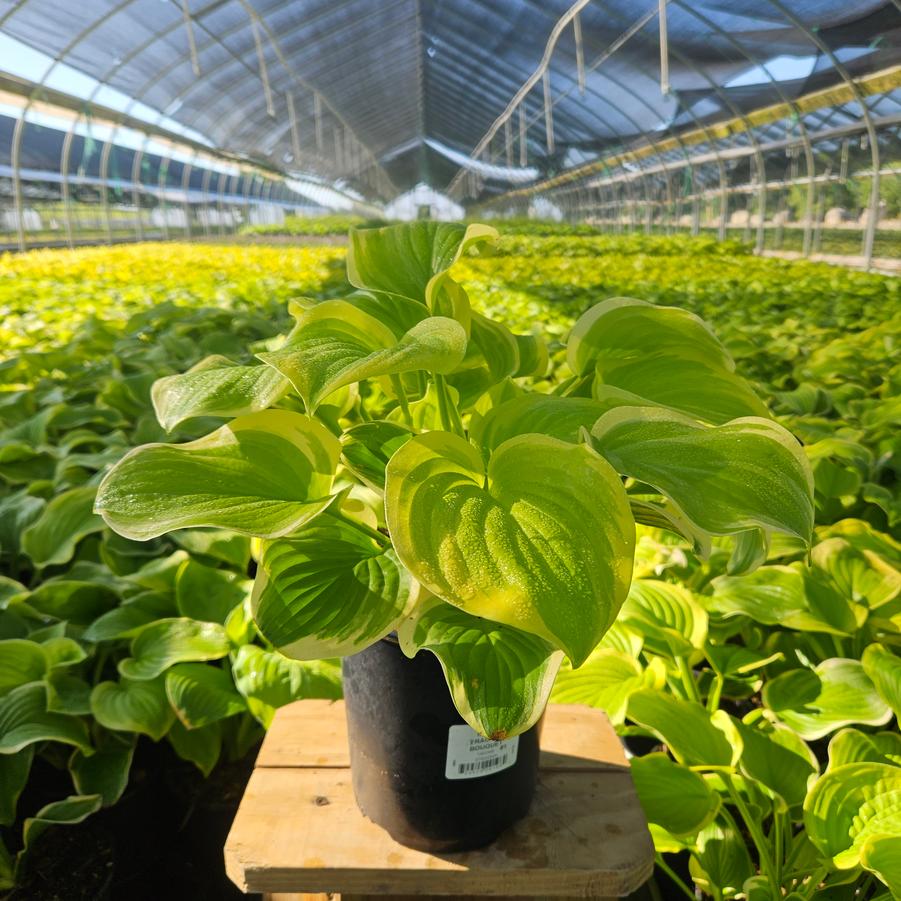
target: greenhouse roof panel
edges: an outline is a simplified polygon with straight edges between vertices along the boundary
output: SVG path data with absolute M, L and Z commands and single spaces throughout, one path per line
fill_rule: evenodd
M 729 143 L 741 142 L 737 132 L 751 127 L 747 117 L 764 107 L 786 103 L 897 64 L 901 58 L 901 12 L 895 2 L 830 0 L 749 0 L 738 7 L 730 0 L 670 0 L 667 9 L 670 94 L 660 90 L 660 34 L 656 0 L 592 0 L 579 11 L 580 45 L 570 20 L 571 0 L 448 0 L 442 3 L 407 0 L 85 0 L 73 5 L 53 0 L 0 0 L 0 34 L 51 57 L 49 64 L 30 63 L 29 79 L 102 107 L 111 96 L 131 98 L 115 108 L 170 131 L 181 126 L 230 154 L 260 160 L 278 167 L 348 178 L 362 190 L 366 173 L 376 167 L 392 180 L 390 194 L 424 181 L 440 187 L 469 171 L 491 190 L 508 190 L 509 156 L 545 177 L 623 149 L 682 141 L 681 133 L 735 120 Z M 552 46 L 546 78 L 539 78 L 478 157 L 489 169 L 475 167 L 473 153 L 540 63 L 559 22 L 566 22 Z M 822 117 L 832 125 L 862 114 L 852 94 L 833 105 L 847 107 L 843 115 Z M 873 103 L 873 114 L 884 115 L 896 105 Z M 524 153 L 519 145 L 520 117 L 525 133 Z

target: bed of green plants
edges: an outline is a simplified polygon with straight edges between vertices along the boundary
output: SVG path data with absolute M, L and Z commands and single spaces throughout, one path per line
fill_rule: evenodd
M 756 259 L 742 247 L 703 239 L 559 235 L 510 234 L 500 240 L 496 255 L 464 259 L 453 270 L 474 306 L 520 331 L 550 334 L 547 392 L 567 377 L 563 340 L 574 319 L 602 298 L 625 295 L 692 310 L 709 321 L 780 422 L 802 439 L 815 476 L 816 528 L 812 552 L 786 538 L 746 548 L 750 573 L 738 576 L 725 543 L 695 546 L 664 529 L 640 526 L 634 585 L 619 622 L 583 666 L 559 676 L 554 698 L 603 707 L 634 750 L 633 773 L 659 852 L 654 888 L 659 897 L 774 898 L 887 899 L 901 888 L 901 571 L 898 422 L 901 418 L 901 282 L 825 266 Z M 190 420 L 166 434 L 152 413 L 152 383 L 214 354 L 245 363 L 286 326 L 289 299 L 343 296 L 343 249 L 146 245 L 0 257 L 0 886 L 40 862 L 40 834 L 59 825 L 79 822 L 123 794 L 136 741 L 164 741 L 204 771 L 251 748 L 277 707 L 299 697 L 336 697 L 341 690 L 334 662 L 290 663 L 260 639 L 247 612 L 254 551 L 248 539 L 224 531 L 187 529 L 143 543 L 119 537 L 91 510 L 103 473 L 130 448 L 149 441 L 188 441 L 214 429 L 221 419 Z M 71 793 L 36 811 L 17 804 L 37 755 L 71 775 Z M 348 410 L 324 405 L 323 422 Z
M 291 236 L 295 237 L 318 236 L 346 236 L 349 228 L 366 224 L 365 220 L 358 216 L 334 214 L 314 217 L 286 216 L 283 222 L 264 225 L 246 225 L 240 229 L 239 234 L 247 236 Z

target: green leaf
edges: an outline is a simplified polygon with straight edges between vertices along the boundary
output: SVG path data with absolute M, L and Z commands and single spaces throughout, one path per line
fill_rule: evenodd
M 864 651 L 861 658 L 861 663 L 866 674 L 873 683 L 879 695 L 898 717 L 901 718 L 901 658 L 880 644 L 871 644 Z
M 177 663 L 220 659 L 229 653 L 229 642 L 223 626 L 217 623 L 197 621 L 185 618 L 171 618 L 158 621 L 144 628 L 131 643 L 131 657 L 119 661 L 118 668 L 121 675 L 130 680 L 153 680 L 171 666 Z
M 25 599 L 28 594 L 28 589 L 21 583 L 13 579 L 0 575 L 0 610 L 4 610 L 16 603 Z
M 678 761 L 688 766 L 734 766 L 741 754 L 741 740 L 730 718 L 722 710 L 712 715 L 698 703 L 684 700 L 653 690 L 643 690 L 631 695 L 628 706 L 628 718 L 652 732 L 664 742 Z
M 722 897 L 732 897 L 740 891 L 745 883 L 755 872 L 744 837 L 731 824 L 718 820 L 703 828 L 697 839 L 695 856 L 689 858 L 689 871 L 696 885 L 708 894 L 713 894 L 712 889 L 722 892 Z
M 539 635 L 565 651 L 575 665 L 581 664 L 614 621 L 628 589 L 634 549 L 634 526 L 624 489 L 616 473 L 585 445 L 572 445 L 535 434 L 511 439 L 494 451 L 486 471 L 478 452 L 463 439 L 441 431 L 414 437 L 394 454 L 386 471 L 386 519 L 400 561 L 432 594 L 473 614 Z
M 16 811 L 18 799 L 26 785 L 31 769 L 34 751 L 32 747 L 28 747 L 16 753 L 6 754 L 0 754 L 0 826 L 10 826 L 16 821 Z
M 63 669 L 84 661 L 87 657 L 87 653 L 81 645 L 73 639 L 62 635 L 42 640 L 42 646 L 46 655 L 49 668 L 54 669 Z
M 249 591 L 249 583 L 234 573 L 206 566 L 191 559 L 185 562 L 179 570 L 175 582 L 177 610 L 182 616 L 206 622 L 224 623 L 230 612 L 245 599 Z
M 232 674 L 237 688 L 245 698 L 257 700 L 275 709 L 300 698 L 320 698 L 337 699 L 342 697 L 340 677 L 340 666 L 331 661 L 294 661 L 276 652 L 266 651 L 255 645 L 245 645 L 238 649 L 232 664 Z
M 47 710 L 47 689 L 42 683 L 32 683 L 15 688 L 0 701 L 0 754 L 14 754 L 36 742 L 53 741 L 71 745 L 90 753 L 91 748 L 85 723 L 80 719 Z
M 237 691 L 229 673 L 217 667 L 199 663 L 185 663 L 174 666 L 167 671 L 165 679 L 166 694 L 178 718 L 187 729 L 197 729 L 247 710 L 245 700 Z
M 887 763 L 901 766 L 901 736 L 896 732 L 883 732 L 867 734 L 852 728 L 839 730 L 831 739 L 829 745 L 829 770 L 850 763 L 868 762 Z
M 201 439 L 181 445 L 149 444 L 129 452 L 106 476 L 98 489 L 96 508 L 112 529 L 127 537 L 144 541 L 175 529 L 193 526 L 212 526 L 267 538 L 289 533 L 320 512 L 330 503 L 329 493 L 340 450 L 339 442 L 321 424 L 296 412 L 272 410 L 241 417 Z
M 325 514 L 292 537 L 263 543 L 251 603 L 252 612 L 256 626 L 269 643 L 286 656 L 306 660 L 349 655 L 362 650 L 395 629 L 416 598 L 416 583 L 399 561 L 388 541 L 364 526 L 358 526 Z
M 168 376 L 156 380 L 151 390 L 151 398 L 158 421 L 165 430 L 170 431 L 178 424 L 190 418 L 201 416 L 232 417 L 254 413 L 267 409 L 285 393 L 289 386 L 287 380 L 267 366 L 250 366 L 238 365 L 219 354 L 204 358 L 185 373 Z
M 34 817 L 25 819 L 23 827 L 24 854 L 30 850 L 45 831 L 55 825 L 73 825 L 81 822 L 101 808 L 103 800 L 99 794 L 70 796 L 64 800 L 51 803 L 41 808 Z
M 84 640 L 94 642 L 106 641 L 133 637 L 145 626 L 161 618 L 169 616 L 176 612 L 169 595 L 151 591 L 146 591 L 136 595 L 120 606 L 100 616 L 89 625 L 82 634 Z
M 631 759 L 631 774 L 640 803 L 648 821 L 660 825 L 670 833 L 679 836 L 695 835 L 715 818 L 720 806 L 719 795 L 709 787 L 701 775 L 673 761 L 664 754 L 653 753 Z
M 116 589 L 98 582 L 59 577 L 45 580 L 27 597 L 28 606 L 44 615 L 79 625 L 87 625 L 120 602 Z
M 82 487 L 70 490 L 56 496 L 44 507 L 39 517 L 22 534 L 22 549 L 31 558 L 35 565 L 41 567 L 65 563 L 73 557 L 77 544 L 83 537 L 101 531 L 104 525 L 102 519 L 93 512 L 95 487 Z
M 812 740 L 824 737 L 839 728 L 854 723 L 883 726 L 892 717 L 892 711 L 879 695 L 860 662 L 852 659 L 832 658 L 821 663 L 813 670 L 790 670 L 764 684 L 762 695 L 764 705 L 778 715 L 779 719 L 805 739 Z
M 42 645 L 28 639 L 10 639 L 0 641 L 0 695 L 4 695 L 17 686 L 41 680 L 49 667 L 49 663 L 46 652 Z
M 227 530 L 197 529 L 195 530 L 180 530 L 172 534 L 171 538 L 179 546 L 197 557 L 205 557 L 225 564 L 244 574 L 250 559 L 250 540 L 247 536 L 235 534 Z
M 871 868 L 891 879 L 898 876 L 896 850 L 882 844 L 883 838 L 897 840 L 901 832 L 901 767 L 878 763 L 865 762 L 847 764 L 831 769 L 817 781 L 804 803 L 804 824 L 810 839 L 824 857 L 831 860 L 840 871 L 861 865 Z M 896 880 L 894 884 L 888 883 L 894 889 L 901 889 L 901 881 Z M 879 847 L 866 848 L 870 842 L 879 842 Z
M 710 363 L 728 371 L 734 370 L 734 363 L 723 345 L 704 321 L 686 309 L 653 305 L 645 301 L 626 297 L 614 297 L 597 304 L 582 315 L 573 327 L 567 342 L 567 364 L 576 375 L 584 375 L 590 372 L 599 360 L 609 359 L 611 365 L 627 362 L 642 361 L 654 356 L 673 357 Z
M 801 804 L 806 796 L 811 778 L 817 774 L 816 758 L 802 740 L 789 729 L 778 727 L 766 732 L 737 720 L 733 717 L 733 723 L 742 739 L 740 766 L 742 773 L 782 797 L 789 806 L 793 807 Z
M 86 756 L 79 750 L 74 751 L 69 762 L 69 768 L 77 792 L 82 795 L 96 794 L 101 797 L 103 806 L 111 806 L 119 800 L 127 787 L 135 745 L 132 737 L 128 743 L 110 742 L 108 747 L 99 748 L 93 755 Z
M 595 369 L 597 390 L 613 387 L 629 392 L 643 399 L 709 422 L 721 423 L 742 416 L 768 416 L 768 411 L 743 378 L 734 374 L 734 364 L 725 349 L 705 323 L 692 313 L 679 308 L 657 306 L 629 298 L 612 298 L 593 307 L 578 320 L 568 339 L 567 362 L 576 375 L 584 375 Z
M 525 394 L 494 407 L 471 427 L 471 436 L 487 455 L 508 439 L 524 434 L 533 433 L 541 434 L 571 443 L 578 443 L 582 429 L 590 429 L 608 407 L 600 402 L 589 398 L 534 394 Z
M 47 711 L 77 716 L 91 714 L 90 702 L 91 685 L 80 676 L 70 675 L 64 670 L 53 670 L 46 676 L 44 682 L 47 688 Z
M 686 588 L 670 583 L 647 579 L 637 579 L 632 582 L 627 599 L 622 608 L 620 615 L 621 621 L 643 636 L 645 647 L 657 654 L 667 657 L 676 656 L 688 657 L 703 647 L 707 637 L 707 614 Z
M 454 370 L 464 358 L 467 344 L 466 332 L 457 321 L 443 317 L 429 317 L 418 323 L 397 340 L 389 329 L 371 316 L 342 300 L 321 302 L 306 313 L 284 347 L 277 351 L 258 354 L 259 358 L 287 378 L 301 396 L 308 411 L 313 412 L 324 399 L 340 387 L 374 377 L 419 370 L 445 374 Z
M 653 408 L 622 408 L 605 413 L 592 429 L 596 448 L 619 472 L 648 483 L 671 499 L 699 527 L 714 534 L 731 534 L 755 527 L 787 533 L 809 542 L 813 525 L 812 479 L 807 461 L 798 442 L 781 426 L 764 419 L 740 419 L 718 427 L 707 428 L 680 415 Z
M 518 350 L 519 368 L 512 374 L 514 378 L 527 377 L 542 377 L 547 373 L 549 361 L 547 345 L 540 335 L 534 334 L 521 335 L 517 334 L 513 336 L 516 342 Z
M 398 629 L 398 637 L 403 651 L 410 658 L 424 648 L 434 654 L 441 664 L 456 708 L 469 725 L 486 738 L 501 740 L 524 732 L 537 722 L 545 708 L 562 655 L 544 640 L 534 635 L 472 615 L 436 599 L 429 599 Z
M 814 546 L 811 555 L 814 564 L 825 571 L 835 583 L 843 595 L 856 602 L 864 603 L 871 609 L 876 609 L 893 600 L 901 594 L 901 572 L 871 550 L 855 548 L 848 540 L 836 537 L 827 539 Z
M 222 734 L 219 722 L 201 728 L 189 729 L 177 720 L 172 726 L 167 736 L 170 743 L 178 755 L 183 759 L 195 764 L 205 776 L 209 776 L 219 759 L 222 746 Z
M 843 635 L 856 633 L 859 625 L 853 610 L 845 598 L 825 584 L 819 583 L 803 564 L 791 564 L 786 566 L 767 566 L 741 576 L 721 576 L 713 580 L 713 595 L 702 599 L 710 612 L 726 617 L 744 615 L 759 623 L 804 631 L 812 631 Z
M 894 898 L 901 897 L 901 838 L 896 834 L 875 836 L 867 840 L 861 848 L 860 855 L 861 865 L 867 870 L 875 874 L 891 891 Z
M 634 692 L 647 688 L 662 688 L 666 677 L 665 668 L 661 659 L 655 657 L 644 671 L 633 654 L 602 646 L 597 648 L 579 668 L 574 670 L 567 661 L 563 662 L 552 691 L 551 700 L 555 703 L 582 704 L 603 709 L 614 725 L 620 725 L 624 722 L 629 700 Z
M 138 732 L 158 741 L 166 734 L 174 721 L 175 715 L 166 696 L 163 677 L 152 680 L 135 681 L 125 678 L 118 682 L 106 681 L 94 686 L 91 697 L 92 712 L 98 723 L 108 729 L 116 731 Z
M 353 426 L 346 430 L 341 437 L 342 457 L 348 468 L 367 485 L 379 491 L 384 491 L 385 481 L 385 470 L 389 459 L 413 434 L 408 427 L 386 421 L 374 421 Z
M 430 306 L 444 275 L 468 248 L 496 238 L 497 231 L 489 226 L 421 221 L 382 228 L 354 228 L 350 230 L 347 263 L 348 280 L 356 287 L 412 298 Z

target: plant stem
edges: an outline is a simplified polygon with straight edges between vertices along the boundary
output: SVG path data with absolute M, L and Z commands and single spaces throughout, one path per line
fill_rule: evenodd
M 781 886 L 782 882 L 784 845 L 783 827 L 785 814 L 777 809 L 774 813 L 772 835 L 773 840 L 772 843 L 774 850 L 774 873 L 777 883 Z
M 809 899 L 814 898 L 820 883 L 828 873 L 830 869 L 829 865 L 825 865 L 811 874 L 809 885 L 805 886 L 803 892 L 800 892 L 804 898 Z
M 701 697 L 691 669 L 686 658 L 679 655 L 676 659 L 682 683 L 689 699 L 701 703 Z
M 465 437 L 460 414 L 448 390 L 446 381 L 443 375 L 433 373 L 433 382 L 436 389 L 440 420 L 444 429 L 461 437 Z
M 663 855 L 658 853 L 656 856 L 656 864 L 667 876 L 676 887 L 692 901 L 696 901 L 696 897 L 694 893 L 686 884 L 672 869 L 664 860 Z
M 711 688 L 708 694 L 707 703 L 707 710 L 712 713 L 718 709 L 724 682 L 724 678 L 721 674 L 717 673 L 714 678 Z
M 766 838 L 756 820 L 736 788 L 729 774 L 723 772 L 721 776 L 730 798 L 740 814 L 757 850 L 761 870 L 768 880 L 774 897 L 781 897 L 781 887 L 776 878 L 775 867 L 770 856 Z
M 406 424 L 410 429 L 416 431 L 412 418 L 406 393 L 401 380 L 397 375 L 391 375 L 390 378 L 392 385 L 397 395 L 402 414 Z

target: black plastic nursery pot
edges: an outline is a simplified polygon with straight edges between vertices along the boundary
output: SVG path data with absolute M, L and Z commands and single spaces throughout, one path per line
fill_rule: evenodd
M 518 737 L 501 742 L 484 740 L 467 725 L 454 707 L 439 662 L 434 655 L 423 650 L 412 659 L 406 658 L 395 639 L 389 637 L 342 661 L 353 787 L 359 809 L 404 846 L 435 853 L 469 850 L 489 845 L 501 832 L 528 812 L 535 791 L 538 771 L 540 723 Z

